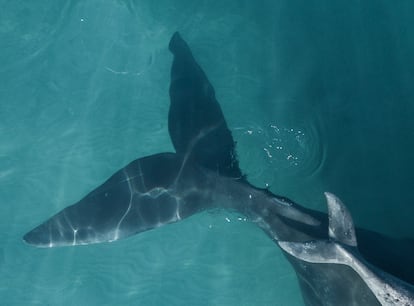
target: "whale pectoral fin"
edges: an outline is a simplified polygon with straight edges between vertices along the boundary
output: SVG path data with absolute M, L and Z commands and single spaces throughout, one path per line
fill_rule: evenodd
M 138 159 L 132 162 L 124 168 L 118 171 L 100 186 L 91 192 L 78 202 L 64 209 L 45 222 L 26 234 L 23 238 L 28 244 L 39 247 L 50 247 L 89 244 L 114 241 L 150 229 L 179 220 L 186 212 L 182 211 L 180 200 L 176 195 L 175 189 L 182 161 L 176 154 L 168 153 L 162 153 Z
M 325 192 L 325 196 L 327 201 L 329 225 L 328 230 L 329 240 L 317 240 L 305 242 L 297 242 L 279 241 L 278 244 L 287 253 L 301 260 L 312 263 L 325 263 L 348 264 L 349 256 L 346 256 L 347 252 L 342 246 L 345 246 L 357 249 L 357 241 L 353 221 L 350 213 L 346 207 L 338 197 L 331 193 Z
M 325 192 L 325 196 L 327 201 L 329 222 L 329 231 L 328 233 L 330 238 L 341 243 L 350 246 L 355 247 L 357 246 L 357 242 L 354 225 L 352 218 L 350 213 L 346 207 L 338 197 L 331 193 Z
M 173 36 L 168 46 L 174 56 L 171 73 L 169 118 L 168 125 L 171 139 L 177 153 L 192 158 L 194 162 L 206 168 L 225 176 L 238 177 L 242 176 L 236 156 L 235 144 L 219 104 L 216 99 L 214 89 L 201 68 L 195 60 L 188 46 L 177 31 Z

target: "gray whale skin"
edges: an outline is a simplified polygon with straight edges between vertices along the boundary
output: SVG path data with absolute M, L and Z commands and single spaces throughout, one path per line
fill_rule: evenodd
M 218 207 L 238 211 L 260 227 L 282 250 L 296 272 L 305 305 L 400 305 L 405 306 L 414 305 L 414 275 L 414 245 L 412 239 L 398 240 L 360 228 L 355 228 L 351 216 L 342 202 L 334 194 L 326 193 L 328 214 L 310 210 L 284 197 L 278 196 L 265 189 L 257 188 L 250 184 L 239 168 L 234 142 L 212 86 L 202 69 L 196 62 L 188 45 L 177 32 L 172 37 L 168 47 L 174 56 L 171 70 L 170 101 L 168 128 L 175 152 L 155 154 L 135 160 L 114 174 L 105 182 L 76 203 L 67 207 L 26 234 L 23 238 L 28 245 L 48 248 L 110 242 L 181 220 L 199 212 Z

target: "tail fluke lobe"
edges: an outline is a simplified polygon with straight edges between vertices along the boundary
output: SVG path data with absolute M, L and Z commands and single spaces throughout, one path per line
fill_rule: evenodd
M 188 46 L 177 31 L 170 40 L 169 48 L 174 56 L 171 72 L 170 97 L 170 106 L 168 122 L 170 136 L 177 153 L 181 155 L 186 155 L 196 163 L 207 169 L 215 171 L 221 175 L 238 178 L 242 176 L 238 163 L 235 150 L 235 144 L 219 104 L 216 99 L 214 89 L 204 72 L 195 60 Z
M 135 160 L 124 168 L 118 171 L 103 184 L 91 192 L 78 202 L 64 209 L 28 233 L 23 237 L 24 241 L 31 245 L 38 247 L 51 247 L 80 245 L 115 241 L 154 228 L 181 220 L 199 211 L 210 203 L 209 194 L 197 192 L 204 182 L 204 178 L 188 164 L 183 168 L 182 158 L 176 154 L 170 153 L 162 153 Z
M 78 202 L 66 208 L 25 235 L 23 239 L 29 244 L 39 247 L 50 247 L 97 243 L 113 241 L 165 224 L 177 221 L 210 206 L 209 191 L 203 192 L 198 191 L 202 171 L 193 171 L 194 167 L 200 170 L 200 166 L 221 175 L 231 177 L 242 177 L 235 154 L 235 145 L 212 87 L 205 74 L 195 60 L 187 43 L 175 32 L 170 42 L 169 47 L 174 56 L 171 74 L 169 124 L 169 132 L 177 154 L 163 153 L 139 159 L 117 172 L 107 181 Z

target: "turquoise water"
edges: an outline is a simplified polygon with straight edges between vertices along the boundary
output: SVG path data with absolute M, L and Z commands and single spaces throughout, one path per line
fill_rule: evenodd
M 414 30 L 412 1 L 251 1 L 43 1 L 29 2 L 0 0 L 0 7 L 0 219 L 0 293 L 2 305 L 302 305 L 294 273 L 274 244 L 254 225 L 228 212 L 206 212 L 184 221 L 114 243 L 73 248 L 37 249 L 24 245 L 22 235 L 56 212 L 78 200 L 117 170 L 135 158 L 172 149 L 167 130 L 169 71 L 172 58 L 166 47 L 173 32 L 180 31 L 213 84 L 229 125 L 238 144 L 237 149 L 242 169 L 257 186 L 269 185 L 272 191 L 289 197 L 310 208 L 325 210 L 322 194 L 326 190 L 338 194 L 351 210 L 356 224 L 397 237 L 413 237 L 414 186 L 414 131 L 412 118 L 414 114 Z

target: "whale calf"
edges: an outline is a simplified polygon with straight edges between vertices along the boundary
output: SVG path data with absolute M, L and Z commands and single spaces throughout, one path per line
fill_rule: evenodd
M 309 296 L 305 296 L 308 305 L 402 305 L 406 306 L 414 304 L 414 293 L 413 286 L 379 269 L 365 260 L 358 251 L 354 225 L 350 213 L 340 199 L 329 193 L 325 193 L 327 201 L 329 216 L 329 227 L 328 232 L 329 240 L 316 240 L 304 242 L 298 242 L 278 241 L 279 246 L 292 257 L 289 258 L 299 277 L 307 281 L 303 286 L 314 285 L 309 289 L 314 292 Z M 358 274 L 363 284 L 355 279 L 351 272 L 339 273 L 337 269 L 333 269 L 331 265 L 348 267 Z M 323 301 L 311 296 L 323 290 L 331 293 L 325 295 Z M 336 282 L 340 282 L 344 285 L 347 284 L 347 291 L 335 285 L 331 286 Z M 321 289 L 315 290 L 316 285 Z M 345 294 L 350 295 L 347 299 Z
M 24 235 L 23 239 L 28 245 L 47 248 L 82 245 L 114 241 L 187 218 L 199 212 L 218 207 L 238 211 L 260 227 L 282 250 L 296 272 L 305 305 L 414 305 L 413 293 L 414 289 L 409 283 L 414 283 L 413 241 L 393 239 L 378 233 L 354 226 L 351 218 L 344 205 L 334 195 L 328 194 L 328 214 L 308 209 L 284 197 L 276 195 L 266 189 L 258 188 L 249 183 L 239 167 L 235 144 L 212 86 L 204 72 L 195 60 L 189 47 L 177 31 L 169 42 L 169 48 L 173 55 L 170 89 L 170 106 L 168 118 L 168 129 L 175 151 L 155 154 L 137 159 L 116 172 L 106 181 L 88 194 L 78 202 L 64 209 Z

